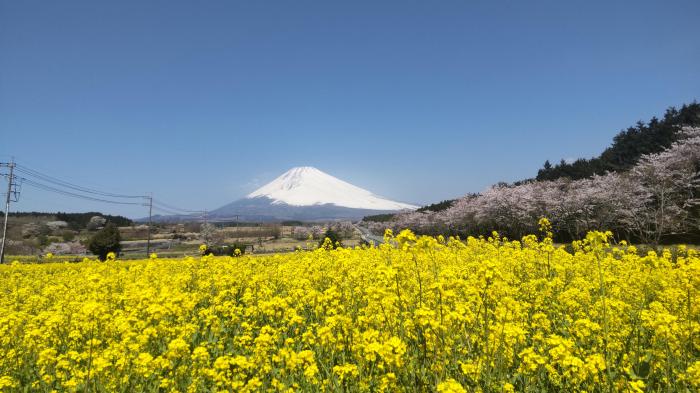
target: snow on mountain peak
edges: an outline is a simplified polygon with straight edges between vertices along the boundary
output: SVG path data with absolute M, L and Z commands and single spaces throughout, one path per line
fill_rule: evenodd
M 272 199 L 274 204 L 286 204 L 294 206 L 307 206 L 327 204 L 351 208 L 379 210 L 393 210 L 416 209 L 417 206 L 390 200 L 373 194 L 369 191 L 341 180 L 310 166 L 300 166 L 289 170 L 269 183 L 249 194 L 246 198 L 266 197 Z

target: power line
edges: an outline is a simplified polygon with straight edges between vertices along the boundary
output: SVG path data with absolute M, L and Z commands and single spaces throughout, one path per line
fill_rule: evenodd
M 129 202 L 112 200 L 85 195 L 61 189 L 29 179 L 22 177 L 16 177 L 20 180 L 33 187 L 46 191 L 54 192 L 59 194 L 76 198 L 98 202 L 123 205 L 132 205 L 149 206 L 149 203 Z M 153 200 L 153 209 L 169 214 L 178 215 L 191 215 L 191 213 L 201 213 L 204 211 L 198 210 L 192 210 L 179 208 L 159 201 Z M 144 199 L 150 200 L 151 197 L 143 196 Z M 8 175 L 2 174 L 3 178 Z
M 105 197 L 116 198 L 130 198 L 134 199 L 138 198 L 149 199 L 150 197 L 142 195 L 137 195 L 119 194 L 97 190 L 71 183 L 29 168 L 25 166 L 17 164 L 17 171 L 26 175 L 40 179 L 42 181 L 50 183 L 60 187 L 64 187 L 74 191 Z M 28 179 L 28 184 L 33 181 L 33 186 L 49 191 L 56 192 L 69 196 L 95 201 L 116 204 L 148 205 L 149 204 L 133 203 L 110 200 L 79 194 L 75 192 L 64 190 Z M 193 210 L 181 208 L 153 199 L 154 208 L 161 211 L 169 214 L 180 215 L 194 213 L 201 213 L 201 210 Z
M 192 210 L 179 208 L 165 203 L 161 201 L 154 199 L 153 202 L 154 202 L 154 206 L 158 205 L 168 210 L 189 213 L 202 213 L 202 210 Z
M 35 180 L 22 178 L 27 181 L 28 184 L 47 191 L 56 192 L 65 195 L 93 201 L 126 205 L 144 205 L 148 207 L 149 203 L 135 203 L 118 201 L 106 199 L 103 197 L 116 198 L 129 198 L 133 199 L 142 198 L 150 201 L 149 196 L 112 193 L 78 185 L 38 171 L 27 167 L 23 165 L 16 164 L 16 170 L 28 176 L 36 178 L 54 185 L 54 186 L 47 185 Z M 193 213 L 202 213 L 202 210 L 194 210 L 181 208 L 153 199 L 153 208 L 169 214 L 181 215 Z M 98 197 L 78 194 L 84 193 L 100 196 Z M 67 188 L 73 191 L 63 190 L 55 186 Z
M 69 196 L 81 199 L 99 202 L 122 205 L 137 205 L 142 206 L 145 204 L 142 202 L 129 202 L 109 200 L 85 195 L 83 195 L 68 191 L 59 189 L 45 184 L 40 183 L 30 179 L 24 178 L 19 178 L 25 183 L 33 187 L 47 191 L 54 192 L 62 195 Z
M 167 209 L 157 206 L 154 203 L 153 208 L 153 210 L 173 215 L 186 215 L 179 212 Z
M 144 198 L 147 196 L 141 195 L 132 195 L 111 193 L 77 185 L 40 172 L 21 165 L 17 165 L 17 171 L 31 177 L 34 177 L 49 183 L 81 192 L 105 197 L 120 198 Z

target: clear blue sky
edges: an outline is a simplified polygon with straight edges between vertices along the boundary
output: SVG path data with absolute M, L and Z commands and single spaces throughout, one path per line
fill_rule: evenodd
M 244 195 L 293 166 L 310 165 L 376 193 L 403 201 L 425 204 L 481 190 L 492 183 L 532 177 L 544 161 L 598 155 L 620 129 L 700 97 L 700 3 L 696 1 L 482 1 L 314 1 L 162 1 L 0 1 L 0 161 L 13 156 L 24 165 L 79 184 L 124 193 L 153 192 L 156 198 L 181 207 L 213 209 Z M 24 187 L 22 201 L 12 209 L 52 211 L 97 210 L 139 217 L 144 210 L 88 203 Z

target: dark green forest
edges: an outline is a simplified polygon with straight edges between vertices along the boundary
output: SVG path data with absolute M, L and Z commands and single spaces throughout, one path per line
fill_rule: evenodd
M 547 160 L 537 174 L 536 180 L 553 180 L 566 177 L 574 180 L 591 177 L 595 174 L 601 175 L 607 172 L 615 172 L 628 170 L 635 164 L 642 155 L 659 152 L 667 148 L 678 139 L 680 127 L 681 125 L 694 126 L 700 126 L 700 103 L 694 102 L 678 109 L 671 107 L 667 110 L 662 119 L 654 117 L 647 122 L 640 121 L 635 125 L 623 130 L 614 137 L 612 145 L 603 151 L 600 156 L 588 159 L 580 158 L 570 164 L 562 160 L 554 166 Z
M 417 208 L 417 212 L 427 212 L 429 211 L 436 212 L 445 210 L 451 207 L 455 201 L 453 200 L 443 200 L 443 201 L 436 203 L 424 206 L 418 209 Z

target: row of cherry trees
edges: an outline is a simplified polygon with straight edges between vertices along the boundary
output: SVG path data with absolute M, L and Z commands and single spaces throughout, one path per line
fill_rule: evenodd
M 517 185 L 499 185 L 491 187 L 480 194 L 467 196 L 458 200 L 448 209 L 437 212 L 412 212 L 399 214 L 389 223 L 369 223 L 378 233 L 388 226 L 394 229 L 410 228 L 419 233 L 434 234 L 472 235 L 489 234 L 494 230 L 508 237 L 517 238 L 537 231 L 537 220 L 542 217 L 550 218 L 559 240 L 579 239 L 589 230 L 613 230 L 619 237 L 656 245 L 663 240 L 683 241 L 700 239 L 700 128 L 683 128 L 681 139 L 662 152 L 642 156 L 635 166 L 627 172 L 609 173 L 579 180 L 559 179 L 551 181 L 532 181 Z

